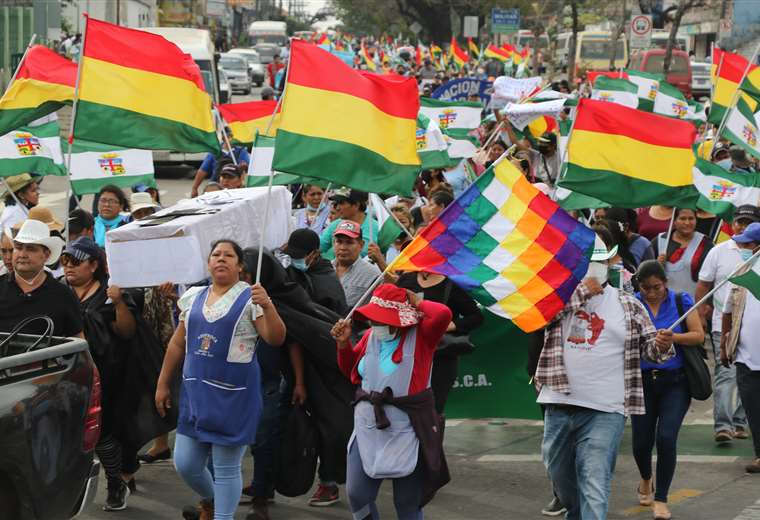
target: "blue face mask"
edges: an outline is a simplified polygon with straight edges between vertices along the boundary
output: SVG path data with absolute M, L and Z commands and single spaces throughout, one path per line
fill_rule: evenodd
M 716 164 L 722 168 L 728 171 L 730 171 L 732 167 L 732 162 L 730 158 L 728 158 L 717 162 Z
M 296 269 L 303 272 L 307 271 L 308 267 L 305 257 L 300 259 L 291 259 L 291 265 Z
M 753 251 L 749 249 L 740 249 L 739 252 L 742 259 L 742 261 L 746 261 L 750 259 L 753 255 Z

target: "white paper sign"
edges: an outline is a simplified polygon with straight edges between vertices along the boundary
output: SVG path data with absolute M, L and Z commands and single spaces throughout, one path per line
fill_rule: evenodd
M 559 99 L 538 103 L 524 103 L 520 104 L 512 103 L 508 103 L 503 111 L 506 116 L 514 127 L 521 131 L 534 120 L 542 116 L 547 116 L 556 117 L 565 105 L 565 99 Z

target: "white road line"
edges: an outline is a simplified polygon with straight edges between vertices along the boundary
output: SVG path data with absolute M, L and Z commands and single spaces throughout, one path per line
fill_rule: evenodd
M 493 454 L 491 455 L 484 455 L 478 458 L 476 462 L 542 462 L 541 454 L 512 455 L 507 455 Z
M 760 520 L 760 499 L 752 505 L 746 508 L 737 516 L 732 520 Z
M 493 463 L 494 462 L 542 462 L 541 454 L 524 454 L 518 455 L 496 454 L 483 455 L 476 459 L 477 462 Z M 739 458 L 735 456 L 720 456 L 698 455 L 678 455 L 678 462 L 689 463 L 709 464 L 726 463 L 735 463 Z M 629 459 L 633 461 L 633 456 L 623 455 L 618 458 L 625 460 Z M 653 461 L 657 459 L 655 454 Z
M 455 427 L 459 425 L 463 422 L 465 422 L 463 420 L 459 420 L 449 419 L 451 420 L 446 420 L 445 423 L 446 428 Z

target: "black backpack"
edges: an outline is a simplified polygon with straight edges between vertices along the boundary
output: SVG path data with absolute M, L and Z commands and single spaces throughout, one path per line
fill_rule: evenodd
M 318 432 L 312 418 L 303 406 L 294 405 L 291 410 L 283 425 L 284 429 L 279 450 L 278 470 L 275 487 L 277 492 L 286 497 L 295 497 L 305 495 L 312 487 L 317 466 L 318 449 L 319 439 Z

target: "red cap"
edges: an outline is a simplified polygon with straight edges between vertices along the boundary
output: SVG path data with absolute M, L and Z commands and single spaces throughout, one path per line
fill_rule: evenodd
M 408 300 L 407 291 L 392 284 L 382 284 L 375 289 L 369 303 L 357 309 L 355 313 L 358 317 L 399 328 L 409 327 L 417 324 L 420 320 L 421 314 Z
M 353 221 L 347 220 L 342 220 L 333 232 L 333 236 L 342 235 L 347 236 L 351 238 L 358 239 L 362 238 L 362 232 L 360 224 Z

